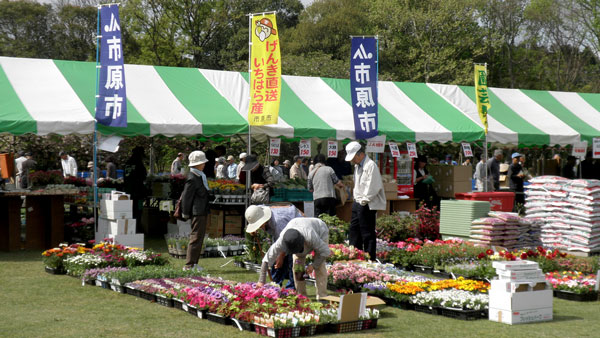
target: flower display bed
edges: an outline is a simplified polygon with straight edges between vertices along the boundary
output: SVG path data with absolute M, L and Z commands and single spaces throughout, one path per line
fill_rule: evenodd
M 446 317 L 463 320 L 467 320 L 488 319 L 488 310 L 466 310 L 446 308 L 438 308 L 438 314 Z
M 66 271 L 62 268 L 51 268 L 46 266 L 45 269 L 46 272 L 50 274 L 57 275 L 62 275 L 66 274 Z
M 231 323 L 231 319 L 218 314 L 212 313 L 208 312 L 210 313 L 207 313 L 207 319 L 210 321 L 218 323 L 224 325 L 230 325 Z
M 173 299 L 162 296 L 157 296 L 156 300 L 157 304 L 167 307 L 174 307 L 174 304 Z

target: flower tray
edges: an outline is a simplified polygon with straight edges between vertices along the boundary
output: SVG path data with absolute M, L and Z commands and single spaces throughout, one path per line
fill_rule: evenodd
M 300 331 L 299 336 L 312 336 L 316 334 L 316 326 L 314 325 L 310 326 L 306 326 L 300 327 Z
M 439 313 L 438 308 L 425 305 L 422 305 L 414 304 L 414 310 L 418 312 L 426 313 L 427 314 L 438 315 Z
M 315 334 L 321 334 L 326 333 L 328 328 L 328 324 L 320 324 L 315 327 Z
M 414 267 L 414 271 L 416 272 L 428 274 L 433 274 L 433 267 L 426 266 L 420 265 L 415 265 Z
M 94 286 L 96 285 L 95 280 L 96 279 L 91 279 L 93 280 L 87 280 L 83 281 L 85 282 L 85 284 L 89 285 Z
M 255 327 L 253 323 L 248 322 L 232 318 L 231 322 L 232 326 L 241 330 L 248 331 L 255 331 Z
M 434 276 L 440 277 L 446 279 L 452 279 L 452 275 L 449 273 L 444 271 L 440 271 L 434 270 L 433 273 Z
M 143 291 L 139 291 L 140 293 L 140 298 L 153 302 L 156 302 L 156 295 L 148 293 Z
M 350 322 L 338 323 L 333 324 L 329 324 L 328 331 L 332 333 L 340 333 L 353 332 L 362 330 L 362 326 L 363 322 L 361 321 L 354 321 Z
M 161 296 L 157 296 L 156 299 L 157 304 L 167 307 L 173 307 L 173 300 L 174 299 Z
M 196 307 L 191 305 L 187 305 L 187 313 L 188 313 L 196 317 L 198 316 L 198 311 Z
M 184 310 L 183 307 L 184 303 L 181 300 L 177 299 L 173 299 L 173 306 L 175 309 Z M 187 311 L 186 309 L 185 311 Z
M 574 292 L 561 290 L 554 290 L 554 293 L 553 291 L 554 296 L 558 298 L 567 300 L 583 302 L 592 301 L 597 301 L 598 299 L 598 292 L 594 292 L 578 294 Z
M 280 338 L 299 337 L 300 335 L 301 327 L 292 327 L 288 328 L 277 328 L 279 329 L 271 328 L 266 328 L 267 330 L 267 336 L 276 338 Z
M 415 305 L 411 303 L 404 301 L 406 302 L 402 302 L 394 301 L 392 306 L 403 310 L 415 310 Z
M 66 274 L 66 270 L 63 269 L 65 268 L 52 268 L 45 266 L 45 271 L 50 274 L 57 275 L 62 275 Z
M 488 318 L 487 311 L 483 310 L 463 310 L 446 308 L 442 308 L 444 307 L 438 309 L 440 315 L 451 318 L 463 320 L 471 320 L 486 319 Z
M 367 320 L 363 320 L 362 326 L 362 330 L 374 329 L 376 328 L 378 323 L 378 319 L 371 319 Z
M 207 319 L 210 321 L 218 323 L 224 325 L 230 325 L 231 321 L 232 320 L 228 317 L 225 317 L 217 314 L 211 313 L 207 313 Z
M 207 319 L 207 312 L 208 314 L 207 310 L 202 310 L 198 309 L 197 312 L 197 317 L 201 319 Z
M 140 291 L 136 289 L 129 287 L 125 286 L 126 291 L 125 293 L 136 297 L 140 297 Z
M 110 284 L 110 289 L 116 292 L 122 293 L 126 293 L 126 292 L 123 286 L 115 284 Z
M 234 264 L 236 267 L 245 268 L 245 263 L 243 262 L 234 262 Z
M 105 281 L 101 281 L 97 279 L 95 282 L 96 286 L 102 287 L 104 289 L 109 289 L 111 288 L 109 283 Z

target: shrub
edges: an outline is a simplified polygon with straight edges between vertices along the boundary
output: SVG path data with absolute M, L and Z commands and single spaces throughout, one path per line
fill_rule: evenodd
M 391 215 L 384 215 L 377 218 L 376 227 L 377 238 L 390 242 L 404 241 L 406 239 L 415 237 L 417 233 L 418 221 L 412 216 L 403 215 L 399 213 L 395 213 Z
M 329 244 L 341 244 L 345 243 L 348 235 L 349 229 L 349 223 L 344 221 L 340 219 L 336 216 L 330 216 L 326 214 L 322 214 L 318 217 L 325 222 L 329 228 Z

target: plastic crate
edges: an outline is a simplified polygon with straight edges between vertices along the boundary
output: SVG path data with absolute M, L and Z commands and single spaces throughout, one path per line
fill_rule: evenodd
M 218 323 L 224 325 L 230 325 L 231 321 L 232 320 L 228 317 L 225 317 L 217 314 L 211 313 L 207 313 L 207 319 L 210 321 Z
M 376 328 L 378 323 L 378 319 L 371 319 L 367 320 L 363 320 L 362 326 L 362 330 L 374 329 Z
M 273 189 L 274 194 L 270 197 L 270 201 L 273 202 L 281 202 L 286 201 L 286 189 L 280 188 L 277 188 Z
M 156 295 L 152 294 L 142 291 L 140 291 L 140 298 L 153 302 L 156 302 Z
M 161 296 L 157 296 L 156 299 L 157 304 L 167 307 L 172 307 L 175 305 L 173 305 L 174 303 L 172 298 L 169 298 Z
M 236 328 L 240 329 L 240 328 L 245 331 L 255 331 L 255 327 L 253 323 L 242 321 L 243 320 L 232 319 L 231 322 L 232 326 Z
M 196 317 L 198 316 L 198 311 L 196 307 L 191 305 L 187 305 L 187 312 L 192 315 Z
M 287 190 L 286 191 L 286 200 L 291 202 L 298 201 L 312 201 L 313 199 L 313 193 L 305 189 L 289 189 Z
M 461 200 L 487 201 L 490 202 L 490 210 L 495 211 L 500 211 L 511 212 L 514 206 L 515 194 L 514 192 L 475 192 L 471 193 L 459 193 L 455 194 L 455 198 Z
M 329 324 L 329 332 L 334 333 L 340 333 L 353 332 L 362 330 L 362 321 L 354 321 L 350 322 L 338 323 L 333 324 Z
M 173 307 L 176 309 L 183 310 L 183 305 L 184 305 L 182 301 L 178 299 L 173 299 Z
M 300 327 L 300 331 L 299 335 L 302 336 L 312 336 L 316 334 L 316 326 L 314 325 L 310 326 L 306 326 Z
M 463 310 L 444 308 L 440 308 L 439 311 L 440 315 L 451 318 L 463 320 L 471 320 L 486 319 L 488 318 L 484 310 Z
M 291 327 L 289 328 L 277 328 L 279 329 L 271 328 L 267 328 L 267 336 L 276 338 L 280 338 L 299 337 L 300 335 L 301 327 Z
M 427 314 L 438 315 L 439 313 L 437 308 L 429 306 L 423 305 L 414 304 L 414 310 L 418 312 L 426 313 Z
M 553 295 L 558 298 L 566 300 L 585 302 L 590 301 L 597 301 L 598 299 L 598 292 L 593 292 L 589 293 L 579 294 L 573 292 L 560 290 L 554 290 Z

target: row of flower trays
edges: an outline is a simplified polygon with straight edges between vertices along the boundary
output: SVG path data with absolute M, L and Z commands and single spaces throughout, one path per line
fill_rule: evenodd
M 379 315 L 379 310 L 366 309 L 365 315 L 356 321 L 343 323 L 337 321 L 337 308 L 312 302 L 291 290 L 282 289 L 275 285 L 269 284 L 258 288 L 255 283 L 240 283 L 202 276 L 171 278 L 159 278 L 140 280 L 122 284 L 116 277 L 129 272 L 123 268 L 109 268 L 97 275 L 95 281 L 83 276 L 84 282 L 90 285 L 95 285 L 118 292 L 132 295 L 168 307 L 179 309 L 199 318 L 227 325 L 232 325 L 241 330 L 253 331 L 265 336 L 276 337 L 295 337 L 308 336 L 320 333 L 342 333 L 376 328 Z

